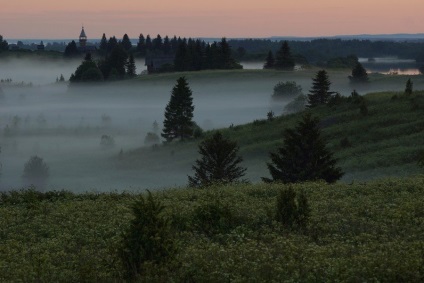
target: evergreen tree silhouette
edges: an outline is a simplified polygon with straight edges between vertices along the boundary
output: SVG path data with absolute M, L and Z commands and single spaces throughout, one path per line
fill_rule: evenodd
M 330 184 L 340 179 L 344 174 L 340 168 L 336 166 L 336 161 L 330 151 L 326 149 L 326 144 L 321 136 L 321 132 L 319 128 L 319 119 L 311 117 L 311 114 L 305 114 L 302 119 L 294 129 L 287 129 L 284 134 L 283 146 L 278 149 L 276 153 L 270 153 L 271 163 L 266 163 L 272 178 L 261 178 L 266 182 L 280 181 L 284 183 L 291 183 L 320 180 L 324 180 Z
M 192 166 L 192 169 L 196 172 L 193 177 L 189 176 L 189 185 L 194 187 L 203 186 L 207 186 L 217 182 L 222 183 L 238 182 L 245 174 L 246 169 L 238 165 L 242 162 L 242 158 L 237 155 L 239 149 L 236 142 L 231 141 L 228 139 L 224 138 L 220 132 L 216 132 L 212 137 L 203 141 L 199 146 L 199 152 L 202 156 L 201 159 L 196 160 L 196 165 Z

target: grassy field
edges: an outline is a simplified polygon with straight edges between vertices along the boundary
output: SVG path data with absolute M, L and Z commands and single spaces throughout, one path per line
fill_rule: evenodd
M 190 189 L 171 189 L 153 193 L 154 197 L 165 205 L 165 216 L 171 220 L 172 234 L 177 252 L 169 261 L 161 264 L 147 263 L 141 281 L 146 282 L 378 282 L 422 282 L 424 278 L 424 191 L 424 176 L 400 179 L 388 179 L 364 183 L 326 185 L 322 183 L 297 184 L 292 186 L 295 191 L 303 190 L 308 198 L 311 209 L 309 224 L 305 230 L 287 229 L 274 220 L 277 193 L 285 186 L 276 184 L 217 186 L 208 190 Z M 123 268 L 116 251 L 123 232 L 132 217 L 129 207 L 140 196 L 126 193 L 78 194 L 63 192 L 40 194 L 31 191 L 2 194 L 0 201 L 0 282 L 123 282 Z
M 310 110 L 313 115 L 321 119 L 322 132 L 328 142 L 328 148 L 333 151 L 345 173 L 343 181 L 348 182 L 373 179 L 388 176 L 406 176 L 422 172 L 417 164 L 418 154 L 424 147 L 423 143 L 424 137 L 424 92 L 416 92 L 412 97 L 407 97 L 400 92 L 379 92 L 366 95 L 368 115 L 361 114 L 359 105 L 347 100 L 336 106 L 331 107 L 325 106 Z M 224 135 L 239 143 L 241 156 L 245 159 L 244 165 L 248 168 L 247 175 L 248 179 L 255 182 L 268 175 L 266 163 L 269 159 L 268 155 L 270 151 L 275 151 L 282 142 L 283 132 L 287 127 L 292 127 L 301 119 L 302 113 L 277 117 L 274 121 L 257 120 L 249 124 L 221 129 Z M 198 141 L 184 143 L 176 143 L 156 148 L 143 148 L 125 153 L 123 159 L 118 162 L 118 168 L 129 170 L 137 168 L 147 168 L 152 169 L 167 168 L 163 171 L 171 172 L 176 168 L 184 168 L 188 170 L 198 156 L 196 152 Z M 346 138 L 350 142 L 350 146 L 341 146 L 341 140 Z

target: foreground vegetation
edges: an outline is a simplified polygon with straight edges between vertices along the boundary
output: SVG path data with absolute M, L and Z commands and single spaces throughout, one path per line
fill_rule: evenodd
M 168 261 L 145 262 L 140 281 L 153 282 L 161 281 L 218 282 L 228 281 L 243 282 L 309 282 L 313 281 L 376 282 L 422 282 L 424 278 L 424 186 L 424 176 L 402 179 L 391 179 L 362 183 L 328 185 L 323 183 L 308 183 L 292 185 L 295 192 L 303 192 L 308 199 L 310 212 L 308 225 L 304 229 L 288 228 L 275 221 L 277 195 L 285 185 L 275 184 L 216 186 L 208 190 L 190 189 L 176 189 L 152 193 L 153 197 L 164 205 L 164 215 L 171 223 L 170 234 L 173 240 L 175 251 Z M 124 277 L 124 267 L 118 252 L 122 237 L 133 217 L 130 208 L 139 195 L 124 193 L 88 193 L 79 195 L 68 192 L 50 192 L 42 194 L 31 191 L 3 193 L 0 203 L 0 225 L 1 229 L 0 256 L 0 281 L 74 282 L 121 281 Z

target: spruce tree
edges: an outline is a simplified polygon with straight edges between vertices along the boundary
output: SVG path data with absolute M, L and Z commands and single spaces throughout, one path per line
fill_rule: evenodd
M 342 169 L 336 166 L 336 161 L 330 151 L 326 149 L 326 144 L 321 136 L 321 132 L 319 128 L 319 120 L 316 118 L 312 118 L 310 114 L 306 114 L 294 129 L 288 129 L 285 131 L 283 144 L 276 153 L 270 153 L 271 163 L 266 163 L 272 178 L 261 178 L 266 182 L 270 182 L 279 181 L 285 183 L 291 183 L 320 180 L 324 180 L 329 183 L 339 180 L 343 175 Z
M 127 76 L 131 78 L 136 76 L 136 67 L 134 58 L 133 54 L 130 54 L 127 66 Z
M 333 92 L 329 91 L 331 83 L 328 76 L 326 71 L 324 70 L 320 70 L 316 75 L 316 76 L 313 80 L 313 86 L 308 95 L 308 99 L 309 107 L 313 107 L 324 104 L 327 104 Z
M 170 100 L 165 109 L 165 117 L 163 131 L 161 135 L 169 142 L 175 139 L 179 139 L 183 140 L 189 138 L 193 136 L 193 120 L 192 122 L 194 107 L 192 101 L 192 92 L 189 86 L 185 77 L 180 77 L 177 81 L 176 85 L 173 87 Z
M 408 79 L 407 83 L 406 81 L 405 94 L 407 95 L 411 95 L 413 92 L 413 84 L 411 80 L 412 79 Z
M 284 41 L 280 49 L 277 53 L 276 56 L 275 67 L 276 69 L 285 70 L 291 71 L 294 70 L 295 62 L 293 58 L 287 41 Z
M 100 42 L 99 49 L 100 53 L 104 55 L 107 53 L 108 45 L 108 43 L 105 33 L 103 33 L 102 38 Z
M 172 49 L 171 43 L 168 36 L 166 36 L 164 40 L 162 49 L 163 49 L 164 54 L 168 54 L 171 53 Z
M 150 51 L 154 48 L 153 47 L 152 41 L 150 35 L 147 35 L 146 40 L 146 52 Z
M 121 43 L 124 49 L 124 50 L 128 52 L 132 47 L 132 44 L 130 40 L 128 35 L 126 34 L 124 34 L 123 38 L 122 43 Z
M 275 62 L 275 61 L 272 51 L 269 51 L 267 56 L 266 61 L 263 67 L 265 69 L 270 69 L 274 68 Z
M 246 169 L 238 165 L 242 162 L 242 158 L 238 156 L 238 148 L 237 143 L 223 137 L 220 132 L 216 132 L 212 137 L 203 141 L 199 146 L 198 152 L 202 155 L 201 159 L 196 160 L 196 165 L 192 166 L 192 169 L 196 172 L 193 177 L 189 176 L 189 185 L 195 187 L 202 186 L 207 186 L 217 182 L 222 183 L 238 182 L 245 174 Z
M 146 46 L 145 39 L 143 34 L 140 34 L 139 39 L 137 46 L 137 50 L 140 54 L 141 56 L 145 56 L 146 54 Z

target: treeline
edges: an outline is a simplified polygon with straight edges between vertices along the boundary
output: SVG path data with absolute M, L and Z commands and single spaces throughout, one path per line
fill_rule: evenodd
M 336 57 L 345 57 L 354 54 L 360 57 L 369 58 L 387 56 L 395 56 L 406 59 L 415 59 L 419 62 L 424 62 L 424 42 L 404 42 L 382 41 L 360 40 L 356 39 L 352 40 L 332 39 L 317 39 L 309 41 L 298 41 L 292 40 L 288 41 L 293 53 L 302 55 L 311 63 L 316 63 L 323 62 Z M 246 51 L 243 59 L 259 59 L 263 60 L 266 56 L 269 50 L 276 52 L 280 47 L 283 41 L 276 41 L 268 39 L 234 39 L 227 42 L 237 51 L 240 47 Z
M 179 43 L 175 56 L 174 63 L 174 71 L 195 71 L 209 69 L 242 69 L 242 66 L 236 61 L 232 55 L 231 48 L 226 39 L 224 38 L 219 42 L 213 42 L 212 44 L 208 44 L 202 41 L 189 38 L 188 40 L 184 39 Z

